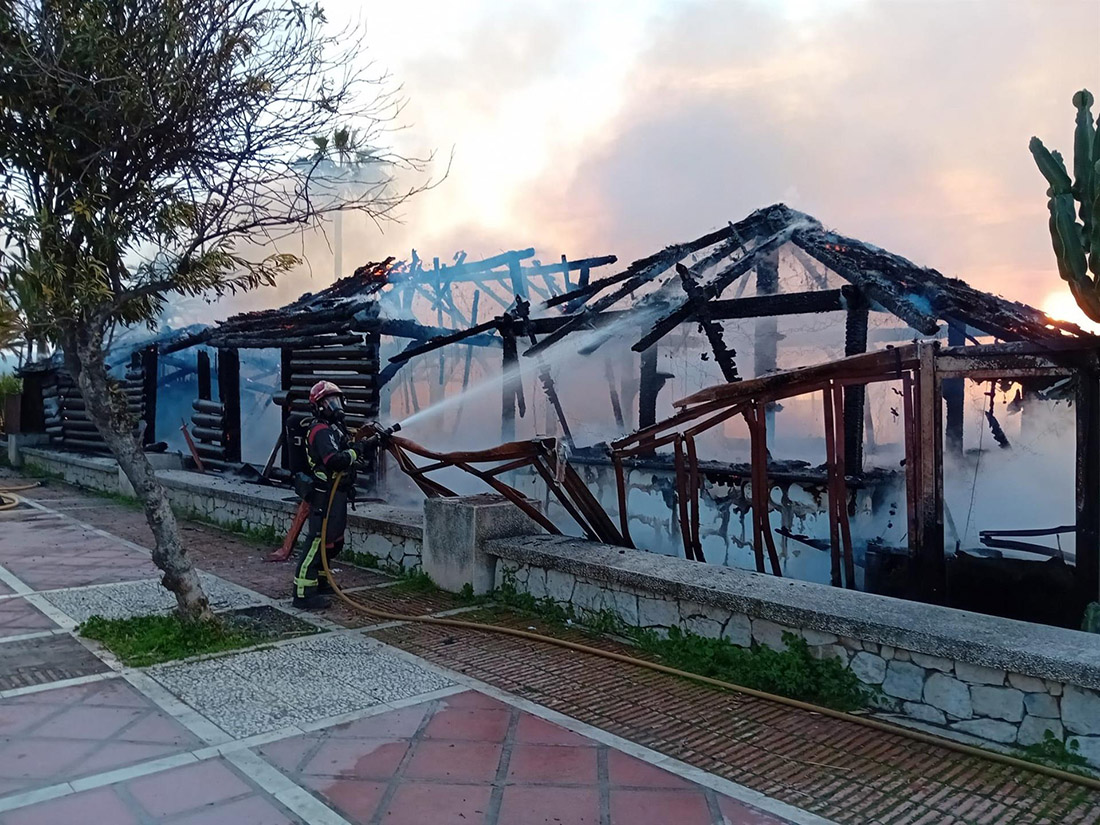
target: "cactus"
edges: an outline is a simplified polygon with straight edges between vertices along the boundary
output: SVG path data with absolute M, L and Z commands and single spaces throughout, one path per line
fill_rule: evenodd
M 1094 128 L 1091 112 L 1094 97 L 1088 90 L 1082 90 L 1073 95 L 1073 105 L 1077 108 L 1073 165 L 1074 179 L 1072 183 L 1061 153 L 1047 149 L 1039 138 L 1032 137 L 1029 147 L 1042 174 L 1049 184 L 1048 194 L 1049 227 L 1060 276 L 1066 281 L 1077 303 L 1091 320 L 1100 323 L 1100 117 Z

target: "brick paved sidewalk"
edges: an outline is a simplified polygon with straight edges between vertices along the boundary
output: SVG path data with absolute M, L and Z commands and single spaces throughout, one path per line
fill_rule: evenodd
M 428 663 L 322 618 L 320 634 L 238 653 L 136 670 L 73 634 L 76 622 L 98 611 L 118 615 L 170 609 L 172 601 L 152 586 L 150 563 L 142 548 L 104 531 L 136 534 L 139 514 L 113 502 L 90 508 L 86 497 L 65 487 L 42 489 L 41 508 L 0 513 L 0 825 L 61 823 L 246 823 L 504 825 L 539 823 L 610 825 L 825 822 L 722 779 Z M 286 566 L 262 566 L 255 546 L 256 567 L 224 559 L 225 534 L 203 528 L 202 539 L 235 578 L 281 595 L 271 575 L 286 576 Z M 373 573 L 362 573 L 362 584 L 400 610 L 446 610 L 456 605 L 448 596 L 401 592 Z M 224 610 L 247 604 L 290 610 L 258 590 L 246 589 L 205 572 L 205 582 L 215 604 Z M 331 614 L 354 625 L 351 615 Z

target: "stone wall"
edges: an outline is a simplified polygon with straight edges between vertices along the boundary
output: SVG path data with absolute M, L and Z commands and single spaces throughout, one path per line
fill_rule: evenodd
M 119 493 L 118 472 L 118 465 L 113 459 L 69 453 L 64 453 L 38 448 L 23 448 L 23 465 L 31 472 L 61 478 L 74 485 L 102 492 Z
M 181 470 L 158 470 L 157 475 L 167 492 L 174 510 L 180 515 L 239 530 L 270 528 L 283 535 L 290 529 L 299 501 L 291 491 L 282 488 L 263 486 L 219 475 L 207 475 Z M 348 514 L 347 547 L 352 551 L 373 555 L 392 567 L 417 568 L 420 564 L 422 537 L 422 514 L 371 502 L 359 504 Z M 71 484 L 103 492 L 120 493 L 120 476 L 117 463 L 113 459 L 86 456 L 45 449 L 27 448 L 23 450 L 29 469 L 60 477 Z
M 1100 768 L 1100 636 L 1041 626 L 801 582 L 794 582 L 569 539 L 537 537 L 489 542 L 488 551 L 498 556 L 497 582 L 513 581 L 518 590 L 582 611 L 615 613 L 626 624 L 663 632 L 674 626 L 708 637 L 724 637 L 739 646 L 757 644 L 783 650 L 785 632 L 805 638 L 814 656 L 836 658 L 876 692 L 874 702 L 882 714 L 1005 745 L 1029 745 L 1042 741 L 1047 730 L 1060 741 L 1075 740 L 1082 756 Z

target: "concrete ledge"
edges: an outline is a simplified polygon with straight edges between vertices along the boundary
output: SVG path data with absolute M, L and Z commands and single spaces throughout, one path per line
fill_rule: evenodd
M 486 546 L 487 552 L 514 563 L 564 572 L 595 581 L 650 592 L 659 598 L 682 600 L 719 608 L 788 626 L 805 628 L 1031 676 L 1100 689 L 1100 635 L 1028 623 L 754 573 L 564 537 L 532 536 L 491 541 Z

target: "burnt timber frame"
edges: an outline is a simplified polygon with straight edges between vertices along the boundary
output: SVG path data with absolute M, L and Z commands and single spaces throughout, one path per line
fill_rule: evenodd
M 431 473 L 448 468 L 457 468 L 475 477 L 509 500 L 550 534 L 560 535 L 562 531 L 525 496 L 500 479 L 499 475 L 529 467 L 534 468 L 561 505 L 590 540 L 621 546 L 631 547 L 568 461 L 559 456 L 556 438 L 504 443 L 489 450 L 457 452 L 440 452 L 427 449 L 408 439 L 380 432 L 379 428 L 369 425 L 357 432 L 359 438 L 381 434 L 381 447 L 393 457 L 399 469 L 407 475 L 427 497 L 453 497 L 459 495 L 430 477 Z M 418 465 L 412 456 L 431 462 Z
M 752 464 L 754 550 L 758 572 L 766 572 L 765 553 L 773 575 L 781 575 L 768 516 L 768 468 L 764 411 L 768 403 L 817 391 L 823 391 L 828 481 L 832 585 L 854 587 L 853 547 L 848 518 L 849 481 L 843 420 L 844 394 L 851 387 L 900 379 L 903 389 L 906 489 L 910 549 L 916 563 L 922 599 L 935 603 L 946 601 L 943 478 L 943 390 L 945 381 L 1075 377 L 1077 384 L 1076 548 L 1078 585 L 1090 600 L 1100 599 L 1100 371 L 1097 351 L 1087 343 L 1054 352 L 1042 345 L 1021 342 L 942 348 L 938 342 L 922 342 L 897 348 L 851 356 L 841 360 L 706 389 L 675 402 L 677 413 L 665 420 L 611 443 L 611 455 L 617 478 L 621 531 L 629 540 L 627 502 L 622 461 L 671 444 L 676 455 L 677 496 L 686 558 L 700 558 L 697 517 L 699 468 L 694 446 L 694 437 L 734 416 L 743 416 L 749 426 Z

